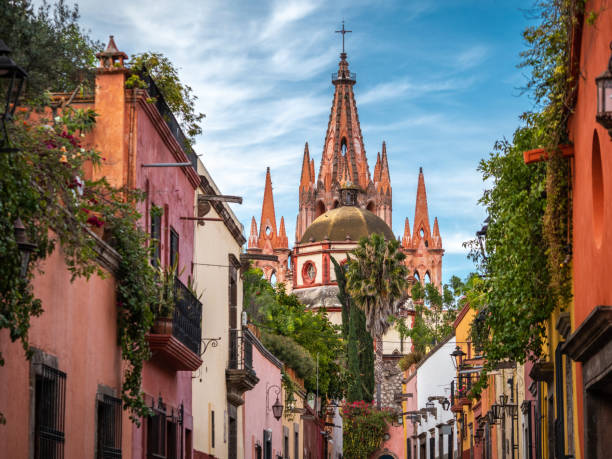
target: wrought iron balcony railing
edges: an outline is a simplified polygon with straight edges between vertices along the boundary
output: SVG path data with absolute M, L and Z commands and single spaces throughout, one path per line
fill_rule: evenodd
M 229 361 L 228 368 L 234 370 L 240 370 L 242 369 L 253 370 L 253 344 L 248 334 L 239 329 L 230 329 L 229 334 L 230 339 L 229 344 Z
M 140 75 L 147 85 L 147 91 L 150 97 L 154 100 L 154 104 L 165 121 L 175 139 L 187 156 L 189 160 L 197 172 L 197 158 L 187 138 L 182 131 L 176 118 L 170 109 L 159 89 L 150 75 L 149 74 Z
M 175 306 L 173 315 L 172 334 L 194 353 L 198 356 L 200 355 L 201 337 L 202 304 L 178 278 L 175 278 L 174 292 L 175 296 Z
M 341 81 L 350 81 L 355 82 L 356 80 L 356 73 L 348 72 L 343 72 L 340 71 L 332 73 L 332 82 Z

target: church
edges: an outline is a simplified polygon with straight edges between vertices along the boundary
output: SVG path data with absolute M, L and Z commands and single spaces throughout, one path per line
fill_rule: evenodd
M 332 257 L 341 264 L 361 238 L 378 232 L 387 239 L 395 238 L 392 228 L 392 189 L 386 144 L 383 140 L 372 174 L 369 167 L 362 135 L 354 92 L 356 74 L 350 72 L 346 52 L 342 51 L 337 72 L 332 73 L 332 82 L 335 88 L 318 175 L 315 174 L 315 161 L 311 158 L 307 142 L 304 149 L 300 182 L 298 186 L 299 201 L 294 245 L 290 249 L 283 216 L 277 227 L 270 168 L 266 172 L 264 196 L 259 226 L 253 216 L 247 249 L 249 253 L 275 255 L 279 260 L 275 262 L 260 260 L 255 262 L 269 281 L 285 283 L 287 291 L 295 293 L 303 303 L 312 308 L 325 308 L 331 321 L 337 324 L 341 322 L 341 306 L 337 298 L 337 288 Z M 432 283 L 441 287 L 443 248 L 437 218 L 430 224 L 424 174 L 420 168 L 416 193 L 416 206 L 411 233 L 409 218 L 405 218 L 404 233 L 398 239 L 406 256 L 405 263 L 410 274 L 410 282 Z M 383 353 L 389 355 L 400 355 L 410 351 L 394 329 L 390 329 L 383 339 Z M 405 307 L 399 314 L 410 316 L 413 308 Z

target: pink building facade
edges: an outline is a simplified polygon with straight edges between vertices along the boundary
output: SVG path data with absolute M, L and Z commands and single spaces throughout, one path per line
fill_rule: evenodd
M 274 417 L 272 407 L 278 395 L 280 403 L 284 403 L 281 391 L 281 373 L 283 366 L 282 362 L 269 352 L 253 334 L 246 330 L 242 332 L 250 339 L 252 346 L 252 368 L 255 372 L 259 381 L 254 388 L 244 394 L 243 424 L 244 428 L 244 459 L 255 459 L 283 457 L 283 433 L 282 420 Z
M 44 313 L 31 321 L 30 342 L 35 354 L 28 362 L 19 343 L 12 343 L 5 329 L 0 332 L 0 349 L 7 363 L 0 370 L 0 381 L 9 383 L 11 390 L 0 391 L 0 411 L 7 417 L 7 425 L 0 429 L 0 449 L 10 457 L 54 457 L 59 458 L 100 457 L 101 451 L 125 458 L 171 457 L 192 458 L 191 374 L 202 364 L 200 356 L 202 306 L 187 287 L 192 272 L 194 221 L 185 219 L 194 216 L 195 191 L 201 181 L 192 164 L 192 155 L 175 120 L 152 81 L 146 80 L 149 89 L 126 89 L 128 71 L 123 65 L 124 55 L 111 39 L 106 50 L 98 55 L 100 63 L 96 76 L 96 91 L 94 95 L 73 98 L 72 107 L 93 109 L 98 115 L 95 127 L 85 140 L 106 158 L 102 166 L 93 171 L 93 178 L 105 177 L 113 186 L 145 190 L 147 198 L 137 208 L 142 215 L 141 224 L 158 242 L 154 264 L 164 267 L 177 263 L 174 287 L 178 293 L 172 319 L 172 331 L 151 332 L 148 336 L 152 357 L 143 367 L 141 388 L 147 403 L 154 411 L 154 417 L 141 420 L 140 427 L 132 423 L 121 405 L 121 390 L 125 366 L 118 343 L 116 285 L 114 276 L 119 265 L 119 255 L 101 238 L 95 236 L 99 254 L 98 263 L 109 274 L 103 279 L 96 276 L 71 282 L 59 248 L 41 264 L 44 272 L 33 280 L 34 294 L 42 300 Z M 173 165 L 169 167 L 150 167 L 161 163 Z M 150 103 L 149 96 L 155 96 L 155 103 Z M 162 211 L 152 213 L 154 207 Z

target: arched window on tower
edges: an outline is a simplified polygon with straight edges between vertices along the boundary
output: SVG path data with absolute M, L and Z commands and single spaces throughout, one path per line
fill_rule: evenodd
M 271 285 L 276 286 L 277 280 L 276 272 L 274 271 L 272 271 L 269 281 Z
M 416 270 L 413 277 L 414 277 L 415 281 L 420 283 L 421 282 L 419 274 Z
M 316 214 L 315 218 L 325 213 L 326 211 L 324 203 L 321 201 L 317 201 L 316 208 Z
M 431 283 L 431 277 L 429 272 L 428 270 L 425 274 L 424 280 L 426 284 L 429 283 Z
M 347 147 L 347 143 L 346 138 L 343 137 L 341 141 L 341 152 L 344 157 L 346 154 Z

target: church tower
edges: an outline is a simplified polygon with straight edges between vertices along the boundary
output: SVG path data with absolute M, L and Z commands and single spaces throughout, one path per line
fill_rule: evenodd
M 340 56 L 339 69 L 331 76 L 335 89 L 318 176 L 315 182 L 314 165 L 306 143 L 302 164 L 302 171 L 299 189 L 299 211 L 296 227 L 296 242 L 300 240 L 306 229 L 317 217 L 332 209 L 337 208 L 340 202 L 340 190 L 343 179 L 361 188 L 357 204 L 362 208 L 369 210 L 381 218 L 391 227 L 392 221 L 392 194 L 385 141 L 382 145 L 382 157 L 379 153 L 373 179 L 370 174 L 353 89 L 356 82 L 356 75 L 350 72 L 346 53 L 342 52 Z
M 290 253 L 285 227 L 284 217 L 281 217 L 280 226 L 277 230 L 271 176 L 269 166 L 266 172 L 264 195 L 259 230 L 254 216 L 252 219 L 250 235 L 248 241 L 248 252 L 269 255 L 276 255 L 278 258 L 278 262 L 273 262 L 261 260 L 254 261 L 254 266 L 263 270 L 266 279 L 284 283 L 290 290 L 291 284 L 291 276 L 288 265 L 288 260 Z
M 439 230 L 437 216 L 434 220 L 433 232 L 430 228 L 426 190 L 423 171 L 420 167 L 418 179 L 417 193 L 412 236 L 410 232 L 409 219 L 405 219 L 404 235 L 401 240 L 401 246 L 406 256 L 406 265 L 410 273 L 423 284 L 429 282 L 441 288 L 442 278 L 442 258 L 444 251 L 442 247 L 442 242 Z

